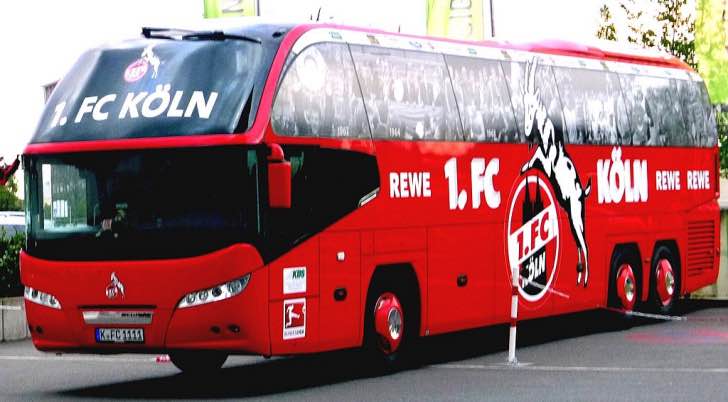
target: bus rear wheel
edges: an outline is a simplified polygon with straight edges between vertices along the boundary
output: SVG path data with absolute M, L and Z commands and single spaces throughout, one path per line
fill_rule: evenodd
M 667 314 L 672 312 L 679 297 L 680 290 L 679 277 L 679 267 L 671 249 L 665 246 L 660 246 L 655 251 L 652 261 L 650 292 L 650 302 L 654 310 L 663 314 Z
M 222 352 L 199 350 L 201 351 L 174 351 L 169 353 L 170 359 L 175 366 L 183 372 L 187 374 L 192 374 L 199 375 L 214 372 L 220 369 L 227 359 L 228 355 Z
M 638 276 L 640 268 L 638 254 L 626 246 L 615 249 L 612 257 L 609 280 L 608 306 L 625 312 L 634 310 L 639 299 L 639 280 Z M 625 323 L 629 323 L 629 316 L 625 314 Z
M 633 311 L 636 301 L 636 281 L 633 269 L 631 265 L 627 263 L 620 266 L 617 270 L 616 277 L 616 293 L 622 309 L 629 311 Z

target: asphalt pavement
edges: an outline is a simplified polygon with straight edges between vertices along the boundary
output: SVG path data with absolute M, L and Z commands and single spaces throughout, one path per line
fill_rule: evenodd
M 675 313 L 685 320 L 620 319 L 615 313 L 598 311 L 519 323 L 518 366 L 505 364 L 507 348 L 507 326 L 502 326 L 428 338 L 419 346 L 417 363 L 396 373 L 380 374 L 364 368 L 357 353 L 349 351 L 286 358 L 232 357 L 218 374 L 205 378 L 193 378 L 183 375 L 169 362 L 159 361 L 155 355 L 92 355 L 40 353 L 27 341 L 0 343 L 0 400 L 133 399 L 221 399 L 363 401 L 541 400 L 631 400 L 679 401 L 692 400 L 728 400 L 728 302 L 688 300 Z

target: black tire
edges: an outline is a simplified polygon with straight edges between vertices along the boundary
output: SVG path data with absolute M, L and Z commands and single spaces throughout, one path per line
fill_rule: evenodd
M 679 261 L 674 251 L 669 246 L 661 245 L 655 249 L 652 257 L 650 273 L 650 291 L 648 303 L 650 310 L 659 314 L 663 314 L 667 315 L 672 313 L 675 309 L 680 297 L 681 282 Z M 663 304 L 658 293 L 657 286 L 657 264 L 663 258 L 669 261 L 673 271 L 674 281 L 674 291 L 671 299 L 668 304 Z
M 364 342 L 363 349 L 367 366 L 377 372 L 389 372 L 402 369 L 413 362 L 412 351 L 415 339 L 418 337 L 419 315 L 414 298 L 410 292 L 405 291 L 403 287 L 385 279 L 375 279 L 368 291 L 365 314 Z M 380 296 L 386 293 L 391 293 L 395 295 L 402 305 L 404 326 L 399 346 L 395 352 L 385 353 L 380 345 L 379 336 L 375 329 L 374 319 L 375 305 Z
M 203 375 L 213 373 L 219 370 L 225 362 L 228 356 L 225 352 L 209 351 L 199 350 L 201 351 L 174 351 L 169 353 L 170 359 L 176 367 L 186 374 Z

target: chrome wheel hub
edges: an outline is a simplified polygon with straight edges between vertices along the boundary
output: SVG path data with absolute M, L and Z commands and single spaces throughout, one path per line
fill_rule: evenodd
M 631 302 L 634 298 L 635 294 L 634 290 L 635 290 L 634 282 L 631 277 L 628 277 L 624 282 L 624 292 L 627 299 L 627 300 Z
M 668 295 L 673 295 L 674 291 L 674 284 L 675 286 L 674 276 L 672 272 L 668 271 L 665 275 L 665 288 L 667 291 Z
M 391 338 L 395 340 L 399 338 L 401 334 L 402 318 L 400 313 L 397 308 L 391 308 L 388 314 L 388 328 Z

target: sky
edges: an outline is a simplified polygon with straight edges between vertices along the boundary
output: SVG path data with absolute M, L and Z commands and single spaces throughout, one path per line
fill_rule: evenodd
M 178 26 L 202 20 L 204 0 L 35 0 L 3 2 L 0 18 L 0 50 L 4 53 L 0 59 L 0 152 L 7 162 L 22 152 L 34 130 L 44 105 L 42 85 L 61 79 L 84 50 L 105 43 L 138 36 L 142 26 Z M 426 0 L 260 0 L 260 15 L 270 19 L 286 21 L 306 21 L 321 8 L 321 20 L 353 25 L 366 26 L 421 35 L 425 34 Z M 587 42 L 593 38 L 598 24 L 600 0 L 493 0 L 496 36 L 503 39 L 544 38 L 560 38 Z

